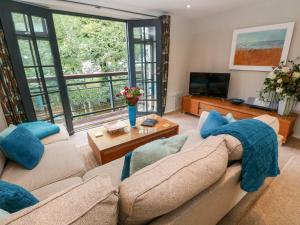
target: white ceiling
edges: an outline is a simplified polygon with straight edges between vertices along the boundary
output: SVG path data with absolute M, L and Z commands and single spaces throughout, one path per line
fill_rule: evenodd
M 198 18 L 216 14 L 221 12 L 255 3 L 262 0 L 71 0 L 74 2 L 78 2 L 124 10 L 134 12 L 138 12 L 144 14 L 148 14 L 156 16 L 164 14 L 173 14 L 182 16 L 188 18 Z M 110 10 L 103 8 L 97 8 L 90 6 L 85 6 L 76 4 L 61 0 L 21 0 L 19 1 L 29 2 L 50 8 L 55 9 L 68 10 L 76 12 L 81 12 L 89 14 L 93 14 L 106 16 L 123 18 L 123 19 L 146 18 L 148 16 L 136 15 L 125 12 L 121 12 Z M 191 8 L 187 9 L 186 5 L 191 5 Z

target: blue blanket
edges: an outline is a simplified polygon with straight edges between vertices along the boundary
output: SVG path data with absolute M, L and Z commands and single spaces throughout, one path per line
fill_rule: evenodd
M 41 139 L 54 134 L 58 133 L 60 130 L 59 126 L 56 125 L 48 122 L 46 121 L 37 121 L 33 122 L 28 122 L 17 125 L 25 128 L 34 134 L 37 138 Z
M 212 131 L 211 135 L 228 134 L 233 136 L 241 142 L 243 146 L 242 166 L 241 177 L 241 188 L 248 192 L 253 192 L 258 190 L 263 183 L 266 177 L 272 177 L 277 176 L 280 172 L 278 165 L 278 145 L 277 136 L 275 132 L 271 127 L 264 123 L 258 120 L 252 119 L 242 120 L 219 127 Z

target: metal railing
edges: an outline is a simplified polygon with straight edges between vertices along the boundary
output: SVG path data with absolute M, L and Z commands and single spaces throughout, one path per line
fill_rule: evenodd
M 121 98 L 116 98 L 116 94 L 120 92 L 128 83 L 128 72 L 100 72 L 102 73 L 80 74 L 69 74 L 64 76 L 66 83 L 73 119 L 86 117 L 95 114 L 101 114 L 118 111 L 126 107 L 125 101 Z M 45 94 L 41 90 L 39 86 L 39 82 L 35 77 L 26 79 L 29 84 L 32 97 L 34 97 Z M 49 94 L 59 92 L 57 85 L 55 76 L 47 76 L 45 79 Z M 52 101 L 53 108 L 59 108 L 60 102 L 58 101 Z

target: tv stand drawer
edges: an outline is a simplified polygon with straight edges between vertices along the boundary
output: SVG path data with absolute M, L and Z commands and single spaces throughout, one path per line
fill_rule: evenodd
M 219 112 L 223 115 L 225 115 L 229 113 L 232 113 L 233 117 L 237 119 L 243 119 L 250 118 L 254 117 L 250 114 L 245 113 L 232 110 L 231 108 L 231 110 L 224 108 L 207 104 L 203 103 L 200 103 L 199 106 L 199 110 L 200 114 L 204 111 L 208 111 L 215 110 Z

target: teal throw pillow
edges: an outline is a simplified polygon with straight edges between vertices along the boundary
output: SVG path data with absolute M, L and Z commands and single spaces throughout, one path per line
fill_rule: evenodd
M 132 154 L 130 162 L 130 175 L 131 175 L 137 171 L 167 156 L 179 152 L 182 147 L 186 141 L 188 137 L 187 135 L 178 135 L 171 137 L 157 140 L 144 145 L 137 148 L 132 152 Z
M 39 162 L 43 155 L 44 151 L 44 146 L 37 137 L 34 136 L 31 132 L 26 129 L 22 127 L 18 127 L 13 131 L 5 138 L 0 142 L 0 147 L 5 156 L 11 160 L 14 161 L 22 166 L 27 169 L 33 169 Z
M 39 202 L 37 198 L 36 198 L 29 192 L 20 186 L 13 184 L 0 180 L 0 208 L 10 213 L 14 213 L 25 208 L 33 205 Z
M 228 121 L 217 111 L 214 110 L 210 111 L 208 116 L 205 122 L 204 122 L 202 127 L 200 133 L 202 137 L 202 138 L 206 138 L 211 135 L 211 134 L 214 130 L 215 129 L 221 126 L 228 124 Z
M 16 129 L 16 126 L 12 124 L 11 124 L 1 132 L 0 133 L 0 141 L 2 140 L 9 135 L 12 131 Z
M 27 122 L 19 124 L 18 127 L 22 127 L 25 128 L 35 135 L 37 138 L 42 139 L 49 136 L 59 133 L 60 129 L 58 125 L 45 121 L 36 121 L 32 122 Z
M 228 122 L 229 123 L 236 122 L 237 120 L 233 117 L 232 113 L 229 113 L 225 116 L 224 117 Z

